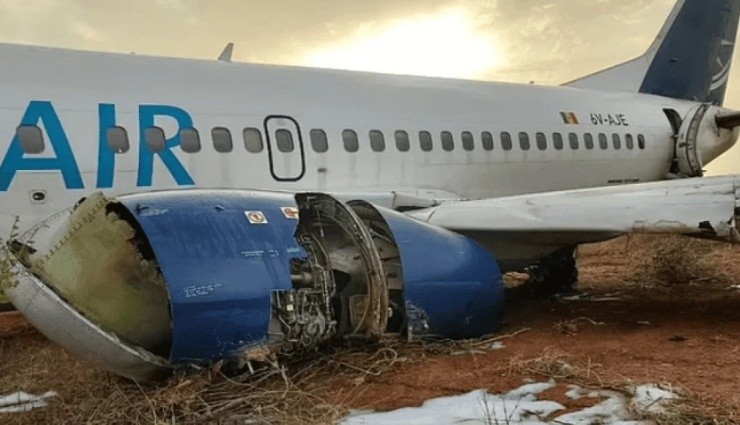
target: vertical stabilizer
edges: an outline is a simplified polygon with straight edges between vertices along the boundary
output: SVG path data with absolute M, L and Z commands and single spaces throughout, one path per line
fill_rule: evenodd
M 724 99 L 732 61 L 740 14 L 740 0 L 678 0 L 658 36 L 645 54 L 633 60 L 568 83 L 567 86 L 603 90 L 624 90 L 722 105 Z

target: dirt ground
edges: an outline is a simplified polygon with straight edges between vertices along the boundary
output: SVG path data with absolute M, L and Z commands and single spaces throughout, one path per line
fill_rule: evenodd
M 579 254 L 581 299 L 534 299 L 513 295 L 508 304 L 505 324 L 499 336 L 503 349 L 490 350 L 493 340 L 423 346 L 400 343 L 336 354 L 315 362 L 316 368 L 291 366 L 283 376 L 233 380 L 209 375 L 177 378 L 157 387 L 142 388 L 78 361 L 40 335 L 15 313 L 0 314 L 0 395 L 21 391 L 40 394 L 52 389 L 59 393 L 47 407 L 28 414 L 0 415 L 0 423 L 74 423 L 137 422 L 189 423 L 206 422 L 235 423 L 257 411 L 296 410 L 292 422 L 329 423 L 351 409 L 385 410 L 419 405 L 429 398 L 462 394 L 482 387 L 500 393 L 516 388 L 528 379 L 545 380 L 554 377 L 561 384 L 548 395 L 572 409 L 582 407 L 585 401 L 571 401 L 563 396 L 567 383 L 621 389 L 633 384 L 656 383 L 677 390 L 705 415 L 716 415 L 719 423 L 740 423 L 740 247 L 679 238 L 638 236 L 580 248 Z M 246 395 L 256 390 L 265 391 L 261 399 Z M 280 404 L 268 401 L 279 398 Z

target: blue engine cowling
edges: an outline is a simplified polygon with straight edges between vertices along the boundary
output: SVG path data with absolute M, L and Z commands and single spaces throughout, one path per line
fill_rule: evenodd
M 102 202 L 99 209 L 109 222 L 125 221 L 132 230 L 126 244 L 135 244 L 142 263 L 154 262 L 164 284 L 170 320 L 169 328 L 158 336 L 158 354 L 168 365 L 207 364 L 224 358 L 243 364 L 266 359 L 276 354 L 297 352 L 346 338 L 371 338 L 390 333 L 447 338 L 477 337 L 497 331 L 503 304 L 503 285 L 500 270 L 490 253 L 469 238 L 416 221 L 400 213 L 357 201 L 346 204 L 324 194 L 295 194 L 223 190 L 177 190 L 122 196 Z M 77 219 L 72 211 L 70 221 L 83 225 L 62 226 L 47 238 L 49 251 L 39 248 L 35 276 L 54 292 L 64 292 L 64 301 L 103 332 L 140 351 L 155 350 L 137 339 L 136 331 L 144 326 L 121 325 L 126 331 L 116 329 L 120 321 L 92 320 L 101 314 L 85 311 L 86 307 L 74 303 L 74 287 L 61 291 L 47 275 L 65 272 L 49 260 L 82 233 L 77 229 L 94 220 L 82 203 L 85 216 Z M 111 366 L 101 350 L 86 349 L 85 356 L 121 375 L 140 380 L 149 377 L 139 369 L 127 373 L 126 366 Z M 38 328 L 57 343 L 71 345 L 69 338 L 55 338 L 57 331 L 33 317 L 33 312 L 22 310 Z M 124 310 L 137 303 L 137 299 L 123 299 L 119 302 Z M 84 268 L 106 267 L 104 254 L 100 262 Z M 129 320 L 148 320 L 146 312 Z M 73 250 L 65 256 L 83 255 Z M 77 352 L 85 351 L 79 347 L 67 347 Z M 109 234 L 104 230 L 88 234 Z

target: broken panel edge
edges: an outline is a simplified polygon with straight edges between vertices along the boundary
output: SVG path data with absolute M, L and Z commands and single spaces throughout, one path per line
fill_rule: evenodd
M 50 339 L 61 345 L 67 350 L 103 368 L 130 379 L 143 382 L 156 379 L 172 371 L 165 360 L 141 348 L 130 346 L 123 343 L 114 335 L 102 330 L 67 304 L 50 288 L 29 272 L 20 263 L 16 262 L 11 269 L 17 281 L 17 285 L 5 291 L 11 302 L 36 328 Z

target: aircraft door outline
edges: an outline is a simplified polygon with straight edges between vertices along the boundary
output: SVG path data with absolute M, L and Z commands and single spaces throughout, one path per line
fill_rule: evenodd
M 295 182 L 303 178 L 306 170 L 304 146 L 300 126 L 294 118 L 286 115 L 270 115 L 264 119 L 264 127 L 271 175 L 276 181 L 285 182 Z

